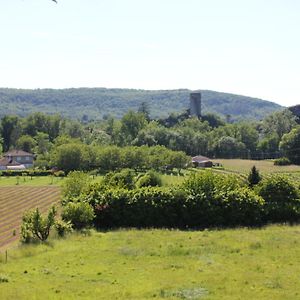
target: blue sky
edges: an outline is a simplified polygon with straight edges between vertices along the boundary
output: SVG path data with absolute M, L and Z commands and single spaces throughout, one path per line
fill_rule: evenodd
M 49 0 L 0 0 L 0 37 L 1 41 L 0 54 L 0 87 L 33 88 L 102 87 L 136 88 L 149 89 L 175 89 L 179 88 L 206 89 L 241 94 L 270 100 L 287 106 L 300 103 L 300 40 L 299 36 L 300 20 L 300 1 L 296 0 L 141 0 L 58 0 L 58 5 Z

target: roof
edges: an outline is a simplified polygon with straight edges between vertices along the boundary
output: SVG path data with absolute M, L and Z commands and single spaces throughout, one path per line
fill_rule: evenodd
M 198 162 L 198 163 L 211 161 L 212 160 L 204 156 L 198 155 L 199 156 L 192 157 L 192 162 Z
M 6 157 L 2 158 L 0 160 L 0 166 L 20 166 L 21 164 L 17 162 L 12 159 L 10 159 Z
M 4 152 L 4 157 L 11 156 L 31 156 L 33 157 L 34 155 L 28 152 L 21 150 L 12 150 L 10 151 L 9 151 L 5 153 Z

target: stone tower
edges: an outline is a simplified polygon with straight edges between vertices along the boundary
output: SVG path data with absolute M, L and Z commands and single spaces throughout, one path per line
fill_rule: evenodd
M 199 118 L 201 117 L 201 93 L 199 92 L 192 92 L 190 95 L 190 114 L 192 117 L 196 117 L 195 116 Z

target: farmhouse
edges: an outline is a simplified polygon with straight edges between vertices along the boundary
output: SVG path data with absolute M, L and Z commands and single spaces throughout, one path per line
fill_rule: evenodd
M 192 157 L 192 162 L 195 167 L 207 168 L 211 168 L 213 166 L 213 162 L 208 158 L 204 156 L 198 155 L 199 156 Z
M 34 155 L 30 153 L 20 150 L 11 150 L 3 155 L 3 158 L 0 159 L 0 170 L 17 170 L 29 168 L 33 167 L 33 163 Z

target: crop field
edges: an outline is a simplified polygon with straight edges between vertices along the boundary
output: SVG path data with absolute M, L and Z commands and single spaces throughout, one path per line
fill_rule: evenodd
M 280 226 L 276 225 L 257 229 L 238 229 L 191 231 L 167 230 L 120 230 L 108 232 L 99 232 L 91 231 L 91 235 L 76 233 L 65 239 L 51 240 L 46 244 L 23 246 L 8 252 L 8 260 L 5 264 L 4 255 L 0 253 L 0 299 L 129 299 L 174 299 L 227 300 L 240 299 L 291 300 L 300 299 L 299 275 L 300 271 L 300 249 L 299 244 L 300 226 Z
M 60 188 L 53 186 L 36 187 L 26 186 L 9 186 L 7 187 L 0 187 L 0 249 L 19 239 L 21 219 L 25 211 L 34 208 L 39 207 L 42 212 L 44 212 L 53 204 L 57 203 L 60 198 Z

